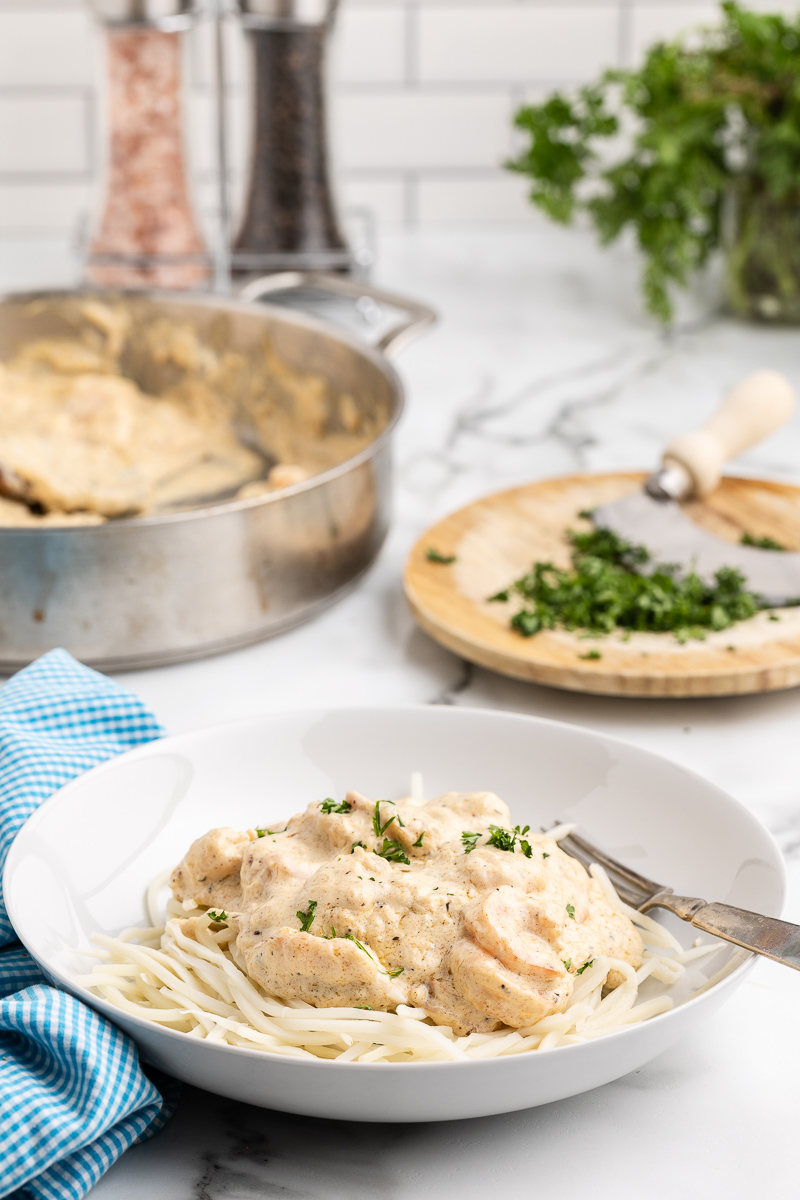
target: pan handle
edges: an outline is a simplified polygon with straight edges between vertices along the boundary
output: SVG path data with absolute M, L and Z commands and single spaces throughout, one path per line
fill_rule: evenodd
M 240 298 L 247 301 L 256 301 L 273 293 L 311 287 L 358 301 L 365 299 L 401 310 L 402 314 L 397 323 L 391 328 L 375 343 L 375 347 L 391 358 L 395 354 L 437 321 L 437 315 L 434 310 L 418 302 L 343 276 L 314 272 L 288 271 L 273 274 L 256 279 L 242 288 L 239 294 Z

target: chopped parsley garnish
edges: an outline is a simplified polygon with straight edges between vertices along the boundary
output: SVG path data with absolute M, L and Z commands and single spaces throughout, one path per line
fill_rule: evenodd
M 585 653 L 578 656 L 581 660 L 586 660 L 593 661 L 600 660 L 602 656 L 601 652 L 596 649 L 593 649 Z
M 571 919 L 575 920 L 575 907 L 571 904 L 566 904 L 566 910 L 568 915 Z
M 346 800 L 338 804 L 333 798 L 326 798 L 320 805 L 321 811 L 326 814 L 335 813 L 340 814 L 349 813 L 352 809 L 352 804 Z
M 423 847 L 423 841 L 426 831 L 427 830 L 422 830 L 417 840 L 413 843 L 413 847 Z
M 506 851 L 513 851 L 516 839 L 513 832 L 494 825 L 490 825 L 490 835 L 488 841 L 488 845 Z
M 519 599 L 521 608 L 510 618 L 510 626 L 525 638 L 544 630 L 561 629 L 604 635 L 618 629 L 635 632 L 673 633 L 679 641 L 706 636 L 704 630 L 721 631 L 769 606 L 762 597 L 747 590 L 745 576 L 735 568 L 723 567 L 715 574 L 713 583 L 705 583 L 694 571 L 682 577 L 676 564 L 652 564 L 647 548 L 623 540 L 610 530 L 596 529 L 586 533 L 571 531 L 568 535 L 573 547 L 571 569 L 563 569 L 550 562 L 533 563 L 532 570 L 508 586 L 509 595 Z M 590 652 L 585 657 L 592 660 L 600 657 L 599 651 Z
M 430 562 L 439 564 L 448 565 L 456 561 L 456 555 L 445 555 L 433 547 L 428 547 L 426 551 L 426 559 Z
M 387 969 L 387 976 L 394 978 L 398 976 L 404 972 L 404 966 L 396 969 L 392 970 Z
M 372 1006 L 368 1005 L 356 1005 L 355 1008 L 362 1010 L 372 1011 Z
M 401 827 L 403 827 L 403 823 L 399 816 L 394 814 L 383 824 L 381 824 L 380 807 L 380 801 L 376 801 L 372 821 L 373 827 L 376 837 L 380 837 L 384 835 L 389 826 L 396 820 Z
M 376 849 L 374 853 L 392 863 L 410 864 L 410 860 L 405 853 L 404 849 L 400 843 L 384 838 L 383 843 L 380 849 Z
M 226 911 L 208 910 L 207 914 L 210 920 L 215 923 L 222 923 L 228 921 L 228 915 Z
M 583 965 L 576 970 L 576 975 L 579 976 L 590 967 L 592 966 L 594 961 L 593 958 L 585 961 Z
M 344 934 L 344 940 L 348 940 L 352 942 L 369 957 L 373 957 L 370 953 L 362 943 L 350 933 Z
M 510 589 L 504 589 L 492 595 L 487 598 L 489 602 L 508 602 L 510 595 Z
M 301 925 L 301 931 L 308 932 L 314 919 L 314 914 L 317 907 L 317 902 L 311 899 L 308 904 L 308 912 L 297 911 L 296 915 Z
M 514 852 L 518 839 L 522 852 L 530 859 L 532 852 L 531 844 L 523 838 L 530 828 L 529 824 L 522 828 L 517 826 L 511 831 L 495 825 L 490 825 L 490 835 L 487 844 L 504 851 Z
M 570 971 L 572 966 L 572 962 L 571 957 L 567 959 L 563 960 L 563 964 L 566 970 Z
M 258 838 L 263 838 L 269 831 L 265 829 L 260 827 L 256 827 L 255 831 Z
M 354 853 L 355 848 L 358 847 L 364 848 L 366 850 L 368 849 L 363 842 L 359 841 L 351 844 L 351 854 Z
M 482 835 L 479 833 L 467 831 L 463 831 L 461 835 L 461 839 L 464 846 L 465 855 L 469 853 L 475 849 L 477 844 L 478 840 Z
M 542 858 L 545 859 L 551 856 L 549 853 L 545 852 L 542 853 Z
M 786 548 L 781 544 L 769 536 L 756 537 L 746 532 L 741 535 L 740 543 L 744 545 L 772 551 L 785 551 Z

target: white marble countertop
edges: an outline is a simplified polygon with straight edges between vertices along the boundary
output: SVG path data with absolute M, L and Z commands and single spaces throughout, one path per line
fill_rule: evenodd
M 532 230 L 396 234 L 382 239 L 376 282 L 435 305 L 442 323 L 399 359 L 410 403 L 397 439 L 396 517 L 380 559 L 359 590 L 313 623 L 262 645 L 206 661 L 120 677 L 141 694 L 171 732 L 278 709 L 327 705 L 424 703 L 484 706 L 546 716 L 607 731 L 677 760 L 727 789 L 769 826 L 787 856 L 790 887 L 785 916 L 800 922 L 800 690 L 751 698 L 683 701 L 645 701 L 586 697 L 511 681 L 468 666 L 434 644 L 415 627 L 402 598 L 399 573 L 410 544 L 431 521 L 489 491 L 575 469 L 644 468 L 654 463 L 666 437 L 700 420 L 739 376 L 761 365 L 783 370 L 800 389 L 800 331 L 759 329 L 718 316 L 699 294 L 686 302 L 679 330 L 666 335 L 641 314 L 634 258 L 624 249 L 602 254 L 583 234 Z M 779 1196 L 798 1195 L 798 1175 L 786 1135 L 797 1121 L 800 1056 L 800 975 L 763 960 L 720 1014 L 694 1038 L 625 1079 L 572 1100 L 488 1120 L 417 1126 L 354 1126 L 265 1112 L 188 1089 L 168 1130 L 126 1154 L 93 1192 L 101 1200 L 241 1200 L 282 1195 L 293 1200 L 448 1200 L 519 1199 L 554 1188 L 594 1200 L 614 1199 L 625 1185 L 647 1198 L 749 1197 L 755 1188 Z M 73 268 L 62 245 L 0 244 L 2 290 L 71 280 Z M 740 470 L 800 482 L 800 415 L 792 425 L 736 464 Z

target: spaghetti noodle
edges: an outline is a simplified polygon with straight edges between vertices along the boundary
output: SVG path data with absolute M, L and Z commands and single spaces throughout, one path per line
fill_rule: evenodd
M 393 1013 L 362 1008 L 317 1008 L 300 1000 L 285 1001 L 266 994 L 246 973 L 231 930 L 201 911 L 193 901 L 168 900 L 163 920 L 157 910 L 157 899 L 168 878 L 167 872 L 152 883 L 146 899 L 152 926 L 124 930 L 116 937 L 94 934 L 95 948 L 86 952 L 102 959 L 91 972 L 74 980 L 129 1014 L 208 1041 L 295 1057 L 364 1063 L 476 1060 L 581 1043 L 651 1018 L 672 1008 L 673 1000 L 666 994 L 640 1000 L 639 989 L 648 978 L 672 988 L 684 974 L 687 964 L 722 948 L 716 942 L 685 950 L 663 926 L 621 902 L 603 868 L 593 864 L 591 871 L 615 909 L 627 916 L 639 930 L 645 946 L 642 964 L 637 970 L 620 959 L 598 956 L 580 971 L 566 1009 L 526 1027 L 456 1035 L 450 1027 L 434 1024 L 423 1009 L 400 1004 Z M 625 977 L 611 992 L 604 988 L 610 972 Z M 180 918 L 194 917 L 194 937 L 183 932 Z M 562 826 L 548 833 L 555 840 L 569 832 L 570 826 Z

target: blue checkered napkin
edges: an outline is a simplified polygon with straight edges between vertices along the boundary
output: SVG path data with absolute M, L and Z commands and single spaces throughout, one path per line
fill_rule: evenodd
M 79 1200 L 130 1145 L 158 1131 L 173 1109 L 141 1070 L 134 1044 L 112 1024 L 74 998 L 48 986 L 28 954 L 17 945 L 0 894 L 0 945 L 9 947 L 0 951 L 0 1196 L 21 1200 Z M 162 729 L 136 696 L 73 660 L 65 651 L 51 652 L 11 679 L 0 691 L 0 871 L 15 833 L 42 800 L 81 772 L 126 749 L 161 736 Z
M 163 735 L 163 730 L 135 695 L 105 677 L 77 663 L 67 652 L 56 649 L 16 675 L 0 691 L 0 869 L 4 863 L 10 844 L 20 827 L 45 798 L 87 769 L 101 763 L 116 754 Z M 0 946 L 15 939 L 0 893 Z

